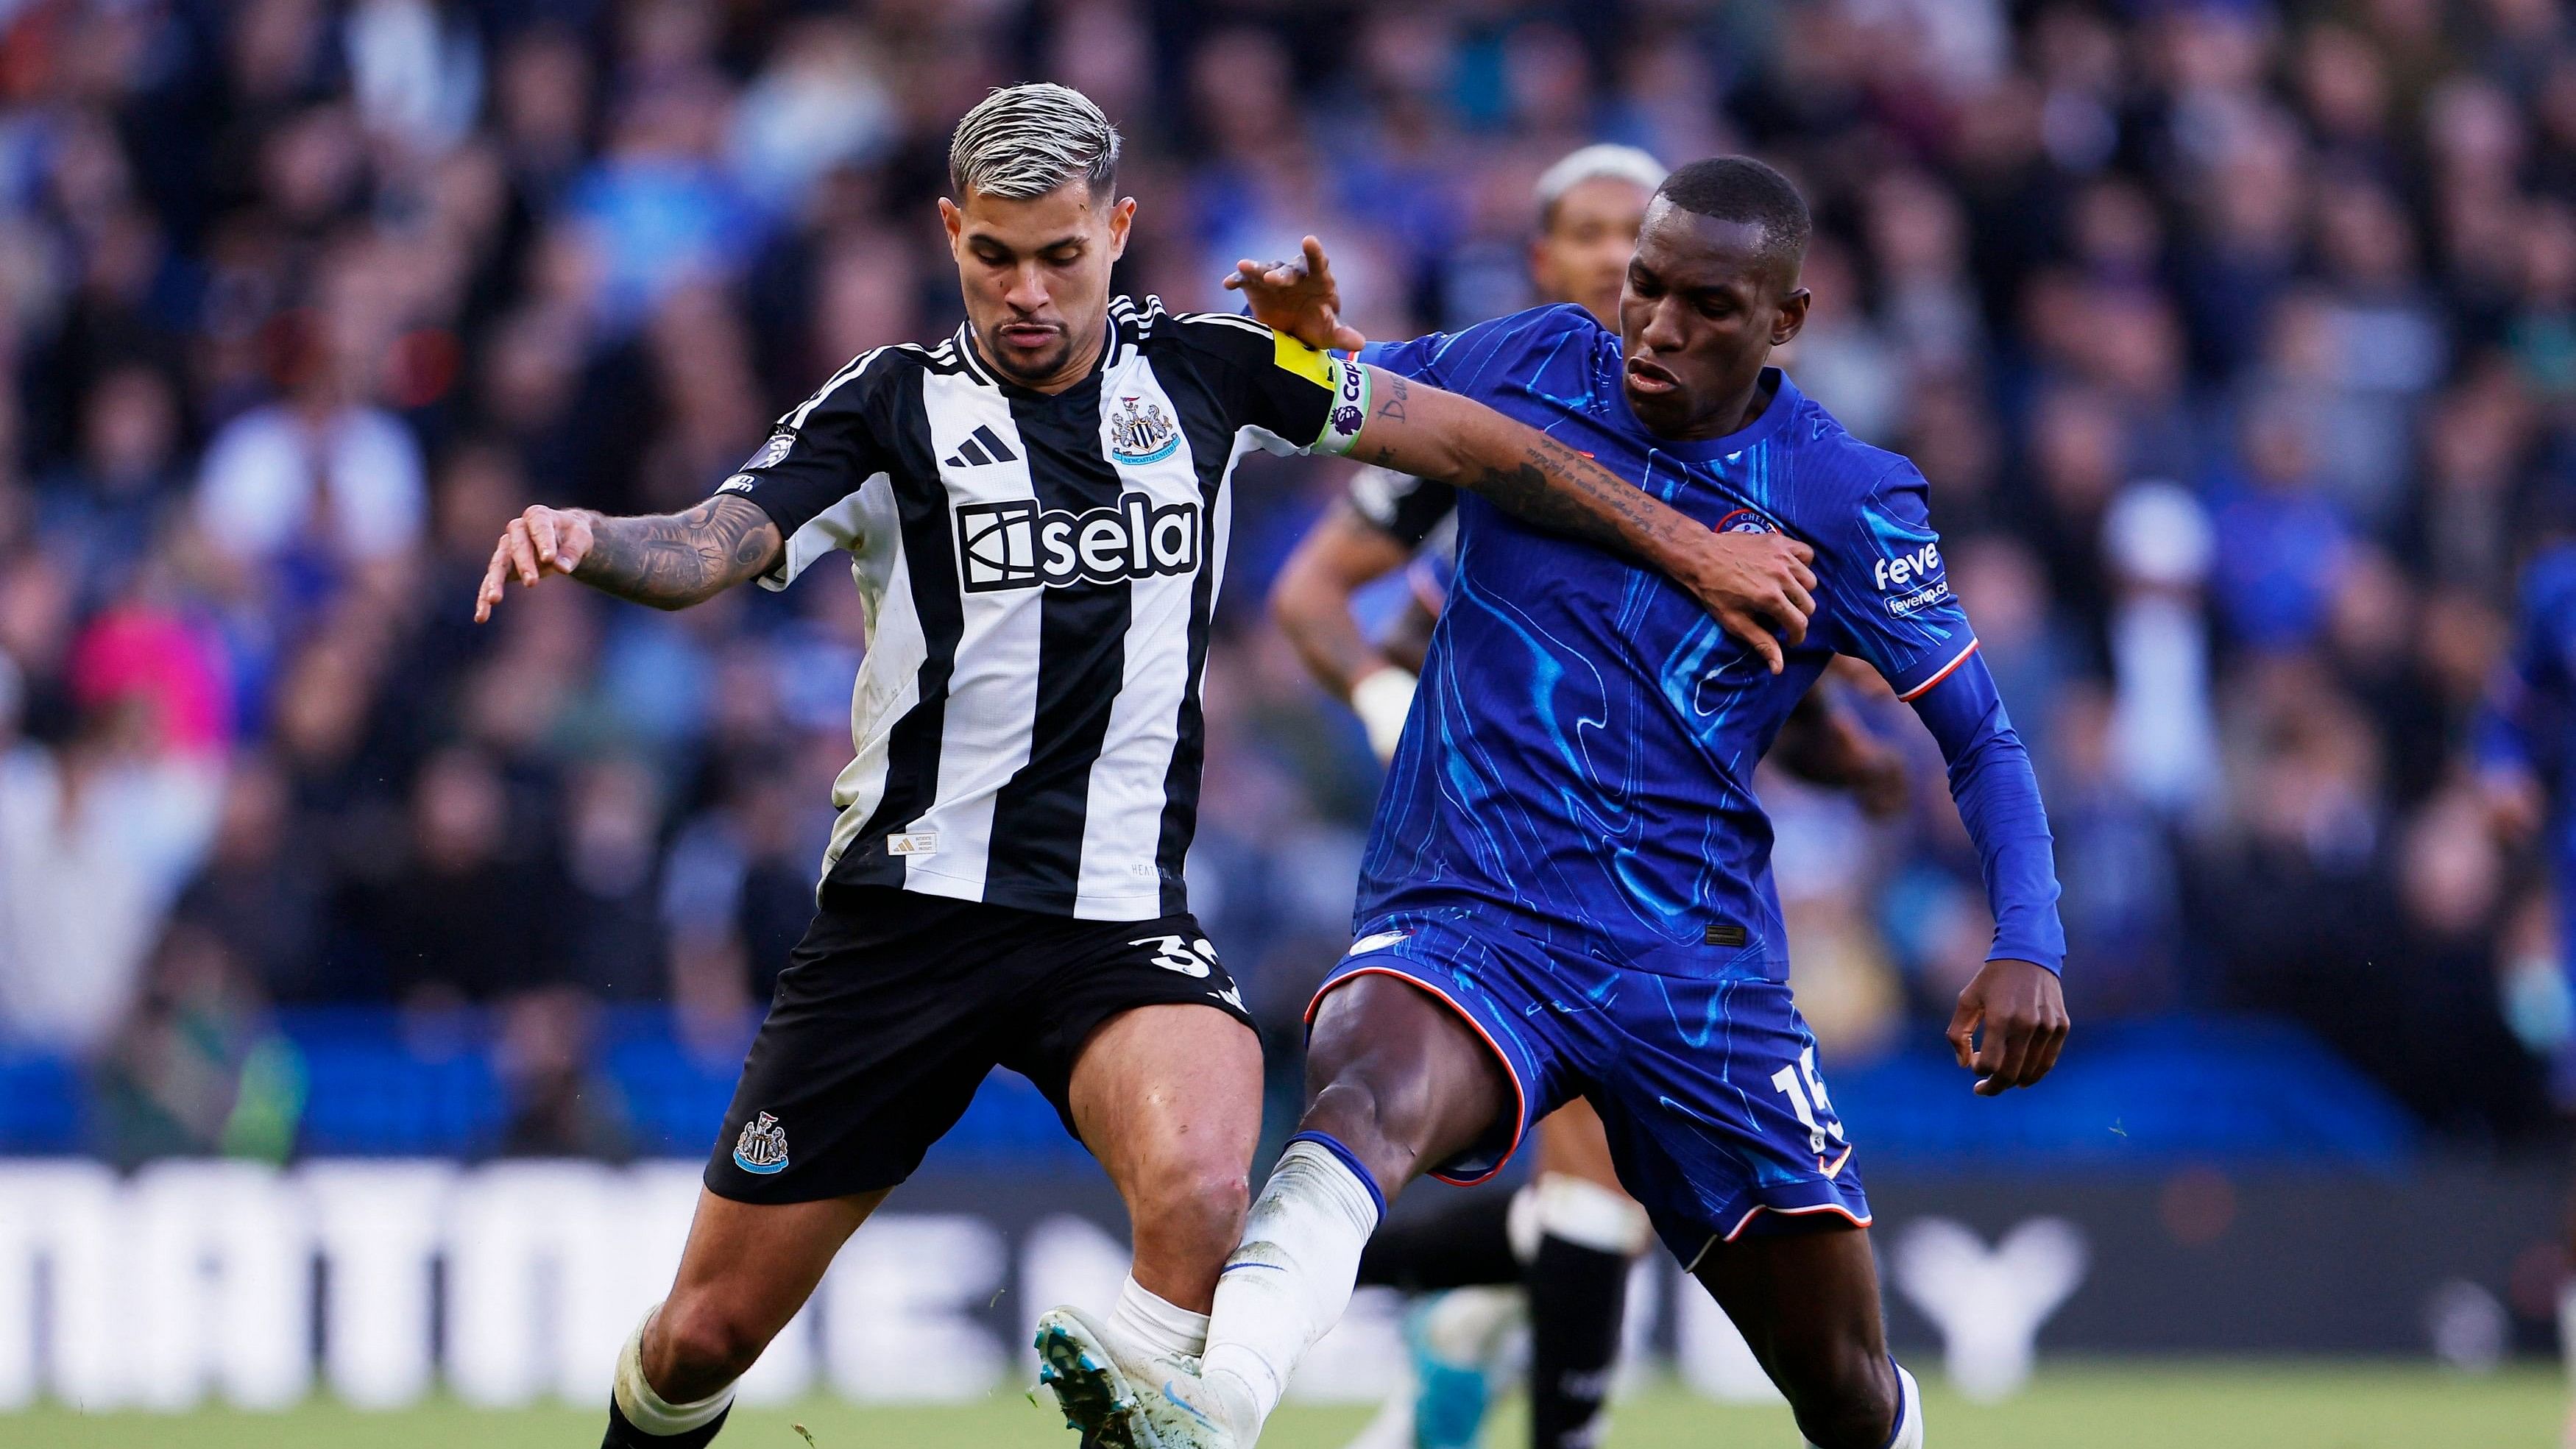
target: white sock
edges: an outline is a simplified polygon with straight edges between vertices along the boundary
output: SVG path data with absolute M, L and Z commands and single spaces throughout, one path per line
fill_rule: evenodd
M 1141 1286 L 1131 1274 L 1123 1284 L 1108 1326 L 1129 1348 L 1139 1351 L 1139 1357 L 1159 1356 L 1196 1357 L 1204 1351 L 1210 1316 L 1177 1307 Z
M 1354 1288 L 1361 1250 L 1385 1211 L 1378 1189 L 1320 1134 L 1302 1134 L 1291 1140 L 1248 1216 L 1242 1240 L 1219 1281 L 1203 1360 L 1202 1377 L 1218 1390 L 1238 1435 L 1249 1441 L 1278 1402 L 1297 1360 L 1346 1310 Z
M 1894 1365 L 1900 1389 L 1899 1420 L 1886 1449 L 1923 1449 L 1925 1438 L 1921 1395 L 1914 1377 L 1900 1365 Z
M 723 1412 L 733 1400 L 735 1388 L 732 1384 L 701 1400 L 676 1405 L 665 1401 L 648 1383 L 640 1363 L 640 1344 L 645 1327 L 659 1310 L 658 1305 L 627 1339 L 620 1353 L 613 1389 L 614 1400 L 629 1423 L 646 1435 L 675 1436 L 704 1426 Z
M 1925 1437 L 1920 1391 L 1914 1377 L 1891 1359 L 1890 1363 L 1897 1376 L 1899 1391 L 1898 1420 L 1884 1449 L 1924 1449 Z
M 1544 1229 L 1541 1220 L 1536 1182 L 1522 1185 L 1515 1191 L 1507 1207 L 1506 1240 L 1515 1260 L 1525 1269 L 1534 1264 Z
M 1644 1208 L 1623 1194 L 1587 1179 L 1563 1173 L 1543 1173 L 1532 1190 L 1538 1227 L 1547 1235 L 1596 1251 L 1634 1256 L 1645 1248 L 1652 1227 Z
M 1465 1367 L 1481 1367 L 1498 1352 L 1507 1336 L 1526 1320 L 1525 1297 L 1522 1289 L 1491 1286 L 1472 1286 L 1443 1291 L 1429 1302 L 1419 1323 L 1423 1342 L 1433 1356 L 1444 1363 Z

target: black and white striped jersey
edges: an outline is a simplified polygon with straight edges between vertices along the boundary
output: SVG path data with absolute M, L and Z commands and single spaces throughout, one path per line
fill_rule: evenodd
M 863 354 L 782 419 L 766 446 L 718 490 L 742 493 L 772 515 L 787 543 L 765 586 L 780 588 L 829 550 L 851 553 L 871 636 L 852 700 L 855 757 L 834 786 L 838 815 L 824 876 L 1095 920 L 1145 919 L 1186 908 L 1182 866 L 1195 826 L 1202 760 L 1200 692 L 1211 612 L 1223 576 L 1233 468 L 1249 446 L 1284 452 L 1347 450 L 1366 412 L 1366 374 L 1243 317 L 1164 313 L 1158 300 L 1112 302 L 1109 341 L 1090 377 L 1052 396 L 996 379 L 963 329 L 937 346 L 894 345 Z
M 1453 537 L 1457 495 L 1453 486 L 1371 465 L 1355 469 L 1346 493 L 1353 510 L 1369 524 L 1411 549 L 1450 545 L 1433 537 L 1445 531 Z

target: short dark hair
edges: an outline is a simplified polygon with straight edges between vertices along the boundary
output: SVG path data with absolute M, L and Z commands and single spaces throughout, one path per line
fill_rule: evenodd
M 1671 172 L 1655 194 L 1680 210 L 1721 220 L 1758 226 L 1764 233 L 1763 250 L 1783 262 L 1793 278 L 1813 230 L 1809 209 L 1794 185 L 1777 170 L 1751 157 L 1727 156 L 1693 161 Z

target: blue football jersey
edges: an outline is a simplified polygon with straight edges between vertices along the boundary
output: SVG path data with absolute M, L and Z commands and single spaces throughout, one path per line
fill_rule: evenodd
M 1364 349 L 1362 361 L 1477 399 L 1572 446 L 1714 530 L 1784 531 L 1815 549 L 1817 613 L 1779 676 L 1668 578 L 1595 547 L 1537 530 L 1472 493 L 1460 499 L 1456 570 L 1363 862 L 1358 921 L 1414 909 L 1488 903 L 1550 929 L 1562 925 L 1623 966 L 1671 975 L 1786 974 L 1783 922 L 1770 871 L 1772 829 L 1752 789 L 1753 771 L 1793 708 L 1837 651 L 1867 660 L 1908 700 L 1970 666 L 1981 691 L 1956 735 L 1953 782 L 1982 755 L 2007 756 L 2019 779 L 2010 805 L 1970 812 L 1970 827 L 2039 841 L 1989 878 L 2000 919 L 1996 952 L 2057 966 L 2064 955 L 2044 829 L 2026 760 L 1975 654 L 1977 639 L 1949 586 L 1921 475 L 1904 457 L 1859 442 L 1775 369 L 1771 402 L 1739 433 L 1700 442 L 1659 439 L 1635 418 L 1623 393 L 1621 343 L 1579 307 L 1554 305 L 1449 333 Z

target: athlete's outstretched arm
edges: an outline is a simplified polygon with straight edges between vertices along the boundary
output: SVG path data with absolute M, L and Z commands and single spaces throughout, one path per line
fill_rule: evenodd
M 1270 600 L 1272 616 L 1317 682 L 1347 702 L 1358 682 L 1394 662 L 1363 636 L 1351 609 L 1356 590 L 1404 566 L 1412 554 L 1402 541 L 1369 522 L 1346 498 L 1334 502 L 1295 548 L 1275 581 Z
M 1478 402 L 1367 365 L 1366 415 L 1349 456 L 1483 494 L 1499 506 L 1541 527 L 1608 548 L 1663 572 L 1693 594 L 1724 627 L 1754 648 L 1777 674 L 1786 662 L 1774 626 L 1794 645 L 1803 642 L 1813 606 L 1812 548 L 1781 533 L 1720 534 L 1700 524 L 1571 448 Z
M 769 570 L 783 548 L 779 528 L 763 508 L 735 494 L 719 494 L 681 514 L 612 517 L 589 510 L 531 506 L 512 522 L 499 541 L 476 599 L 475 622 L 487 621 L 511 579 L 532 587 L 548 574 L 564 574 L 614 596 L 668 610 L 686 607 Z

